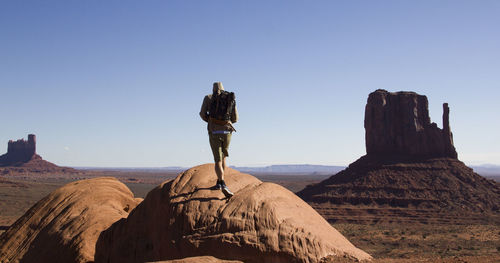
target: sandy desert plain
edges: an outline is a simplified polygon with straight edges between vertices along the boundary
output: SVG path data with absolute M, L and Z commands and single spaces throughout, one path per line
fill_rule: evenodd
M 373 262 L 494 262 L 500 262 L 500 224 L 488 224 L 466 225 L 381 223 L 368 224 L 337 222 L 329 222 L 357 247 L 365 251 L 374 257 Z M 89 178 L 113 176 L 117 178 L 131 189 L 136 197 L 145 197 L 148 192 L 161 182 L 175 178 L 182 171 L 151 169 L 82 169 L 75 173 L 63 174 L 37 173 L 23 172 L 22 168 L 14 173 L 7 173 L 5 168 L 0 168 L 0 233 L 2 233 L 34 204 L 52 191 L 70 182 Z M 317 183 L 329 177 L 327 174 L 292 174 L 263 173 L 254 175 L 261 180 L 279 184 L 294 192 L 301 190 L 307 185 Z M 352 262 L 347 259 L 333 259 L 326 262 Z M 500 175 L 488 174 L 489 178 L 500 181 Z

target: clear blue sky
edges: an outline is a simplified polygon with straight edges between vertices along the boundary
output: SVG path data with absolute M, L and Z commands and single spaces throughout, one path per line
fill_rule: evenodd
M 365 153 L 363 119 L 368 93 L 380 88 L 392 91 L 409 90 L 428 95 L 431 117 L 441 128 L 442 102 L 449 102 L 451 110 L 450 122 L 460 159 L 469 164 L 500 163 L 500 1 L 166 1 L 27 1 L 1 0 L 0 5 L 0 153 L 6 152 L 8 139 L 26 138 L 28 133 L 36 133 L 38 140 L 38 152 L 47 160 L 66 166 L 191 166 L 212 161 L 205 125 L 198 116 L 203 97 L 210 92 L 213 81 L 222 81 L 226 89 L 236 93 L 240 117 L 230 150 L 230 163 L 236 165 L 258 165 L 300 163 L 335 165 L 347 165 Z

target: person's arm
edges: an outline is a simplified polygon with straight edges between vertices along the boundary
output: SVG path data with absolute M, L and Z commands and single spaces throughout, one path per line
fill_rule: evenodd
M 208 111 L 209 99 L 206 95 L 203 101 L 199 115 L 200 115 L 201 119 L 205 121 L 206 122 L 208 122 Z
M 234 110 L 232 112 L 231 117 L 231 121 L 232 123 L 236 123 L 238 120 L 239 115 L 238 114 L 236 105 L 234 105 Z

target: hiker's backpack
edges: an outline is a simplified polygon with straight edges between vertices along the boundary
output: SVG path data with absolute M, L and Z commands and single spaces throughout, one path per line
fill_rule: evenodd
M 235 99 L 235 93 L 222 90 L 221 89 L 220 93 L 214 92 L 210 106 L 209 111 L 209 117 L 222 121 L 229 121 L 234 110 L 235 104 L 236 104 Z

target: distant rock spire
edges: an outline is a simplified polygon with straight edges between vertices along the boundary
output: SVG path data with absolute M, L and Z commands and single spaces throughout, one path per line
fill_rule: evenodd
M 55 172 L 70 173 L 77 173 L 78 171 L 72 168 L 66 167 L 61 167 L 45 160 L 36 152 L 36 135 L 32 134 L 28 134 L 28 140 L 21 139 L 14 141 L 9 139 L 7 153 L 0 156 L 0 167 L 8 169 L 1 172 L 6 173 L 13 173 L 29 171 L 32 173 L 51 173 Z M 22 168 L 20 170 L 14 168 Z
M 33 133 L 28 135 L 28 140 L 20 139 L 15 141 L 11 140 L 8 143 L 8 149 L 6 154 L 0 156 L 0 166 L 5 166 L 14 164 L 19 163 L 24 163 L 29 161 L 36 156 L 36 137 Z
M 365 128 L 366 150 L 368 155 L 400 155 L 422 157 L 444 157 L 457 158 L 457 154 L 454 146 L 449 124 L 449 108 L 447 103 L 443 104 L 443 129 L 438 128 L 436 124 L 430 122 L 427 97 L 413 92 L 390 92 L 379 89 L 369 95 L 365 111 L 365 120 L 364 124 Z
M 454 146 L 453 139 L 453 135 L 450 128 L 449 119 L 449 114 L 450 110 L 448 104 L 449 103 L 443 103 L 443 138 L 445 149 L 446 156 L 448 156 L 454 158 L 458 158 L 457 153 Z

